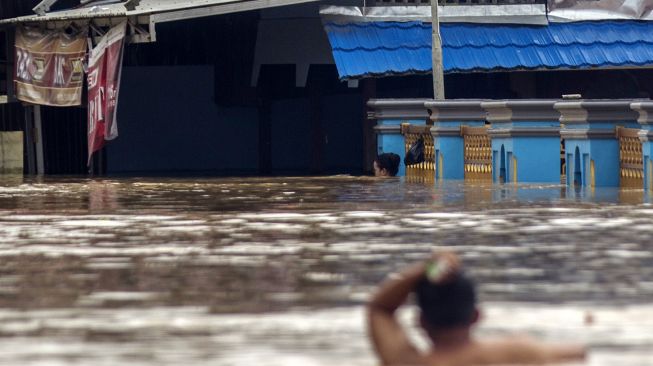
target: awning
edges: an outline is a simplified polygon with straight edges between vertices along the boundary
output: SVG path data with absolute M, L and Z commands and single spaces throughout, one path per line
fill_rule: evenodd
M 128 10 L 124 2 L 103 4 L 102 3 L 92 2 L 84 6 L 66 10 L 50 12 L 42 16 L 38 15 L 33 15 L 1 20 L 0 25 L 5 24 L 47 22 L 124 17 L 136 17 L 149 16 L 151 21 L 156 23 L 201 17 L 281 6 L 319 1 L 317 0 L 140 0 L 134 9 Z
M 597 21 L 595 22 L 554 23 L 544 26 L 499 24 L 441 23 L 444 71 L 448 73 L 483 72 L 518 70 L 542 70 L 653 67 L 653 22 L 631 21 Z M 339 74 L 342 79 L 426 73 L 431 73 L 431 24 L 422 22 L 326 22 L 325 26 Z

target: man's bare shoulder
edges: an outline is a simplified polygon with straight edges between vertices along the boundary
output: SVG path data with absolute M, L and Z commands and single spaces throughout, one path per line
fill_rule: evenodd
M 539 342 L 527 336 L 516 336 L 498 340 L 488 341 L 479 344 L 479 351 L 485 358 L 486 364 L 546 364 L 585 359 L 585 347 L 580 345 L 570 344 L 555 344 Z
M 583 359 L 586 350 L 581 346 L 568 345 L 562 346 L 558 345 L 544 344 L 535 341 L 527 337 L 510 337 L 506 338 L 476 342 L 454 352 L 433 352 L 428 359 L 428 366 L 435 366 L 441 365 L 454 366 L 495 365 L 531 365 L 544 364 Z

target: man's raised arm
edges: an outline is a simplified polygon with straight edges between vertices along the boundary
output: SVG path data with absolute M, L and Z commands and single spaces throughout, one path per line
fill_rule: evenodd
M 376 352 L 383 365 L 408 364 L 416 365 L 424 363 L 417 349 L 410 342 L 404 330 L 396 318 L 395 312 L 406 300 L 409 295 L 424 277 L 427 270 L 431 265 L 430 263 L 422 262 L 409 267 L 399 274 L 390 275 L 388 279 L 382 283 L 367 305 L 369 333 Z M 446 263 L 445 267 L 439 277 L 444 278 L 458 269 L 459 263 L 458 258 L 452 253 L 446 253 L 433 256 L 434 262 Z

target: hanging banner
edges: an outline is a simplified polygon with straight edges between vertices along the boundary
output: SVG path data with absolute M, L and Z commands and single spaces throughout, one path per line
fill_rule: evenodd
M 87 35 L 85 30 L 50 30 L 20 26 L 16 27 L 15 38 L 15 71 L 14 80 L 16 87 L 16 97 L 22 101 L 35 104 L 54 106 L 73 106 L 80 105 L 82 92 L 84 74 L 83 63 L 86 52 L 86 41 Z
M 89 55 L 88 72 L 88 160 L 89 166 L 92 154 L 102 148 L 106 141 L 114 139 L 118 136 L 117 121 L 117 107 L 125 36 L 127 23 L 123 22 L 113 28 L 103 36 L 99 42 Z

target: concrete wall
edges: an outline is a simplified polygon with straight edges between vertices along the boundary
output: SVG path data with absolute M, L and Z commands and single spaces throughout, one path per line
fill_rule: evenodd
M 253 107 L 218 107 L 214 102 L 214 78 L 212 66 L 165 66 L 161 67 L 126 67 L 123 71 L 118 110 L 119 138 L 107 144 L 107 173 L 207 171 L 242 173 L 255 172 L 258 166 L 258 141 L 257 110 Z
M 272 102 L 270 110 L 271 116 L 272 134 L 271 138 L 272 142 L 272 168 L 273 172 L 291 174 L 303 171 L 308 171 L 311 159 L 311 136 L 310 103 L 307 97 L 295 99 L 280 100 Z
M 327 172 L 360 174 L 363 169 L 363 128 L 362 124 L 364 119 L 363 108 L 363 97 L 359 95 L 335 95 L 322 98 L 321 107 L 321 121 L 325 136 L 324 159 L 324 165 Z
M 23 174 L 23 131 L 14 131 L 12 132 L 0 132 L 0 174 Z
M 362 172 L 363 160 L 362 156 L 363 152 L 362 124 L 363 118 L 362 97 L 358 95 L 334 95 L 322 97 L 320 101 L 320 119 L 322 138 L 324 142 L 322 153 L 322 166 L 324 174 L 341 173 L 358 174 Z M 311 166 L 313 135 L 311 116 L 311 107 L 309 98 L 297 98 L 272 101 L 270 107 L 272 130 L 272 169 L 274 174 L 304 174 L 309 173 Z
M 214 104 L 214 66 L 166 66 L 126 67 L 123 72 L 118 109 L 118 121 L 119 137 L 107 144 L 107 170 L 109 174 L 176 174 L 205 172 L 211 174 L 256 174 L 258 170 L 258 107 L 225 107 Z M 362 172 L 362 123 L 364 115 L 362 96 L 356 94 L 322 96 L 320 100 L 320 122 L 325 141 L 322 158 L 323 173 L 345 173 L 358 174 Z M 270 99 L 272 174 L 308 174 L 310 170 L 312 149 L 311 103 L 308 97 Z

